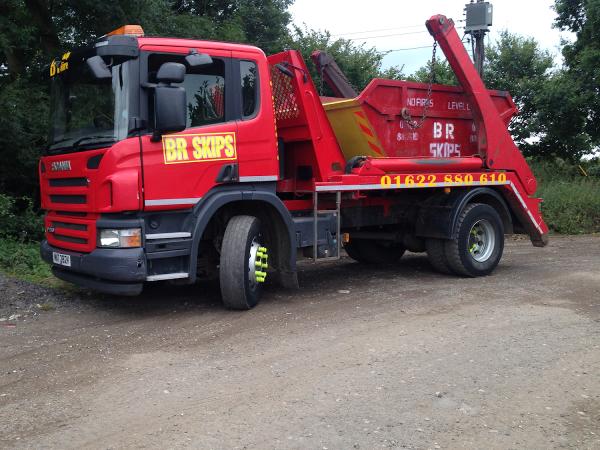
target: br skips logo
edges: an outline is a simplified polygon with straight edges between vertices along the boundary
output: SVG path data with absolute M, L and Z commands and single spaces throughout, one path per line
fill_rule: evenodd
M 237 160 L 236 139 L 235 132 L 225 132 L 221 133 L 185 134 L 173 136 L 162 136 L 164 164 L 173 164 L 214 161 L 233 160 Z

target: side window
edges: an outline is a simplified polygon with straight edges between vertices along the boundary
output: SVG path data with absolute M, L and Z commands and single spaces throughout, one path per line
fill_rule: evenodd
M 188 107 L 188 127 L 201 126 L 225 121 L 225 68 L 224 61 L 213 57 L 213 65 L 196 68 L 188 68 L 183 85 L 186 91 Z
M 182 85 L 186 91 L 187 105 L 187 127 L 194 127 L 223 122 L 225 121 L 225 62 L 221 59 L 214 57 L 212 65 L 197 67 L 187 67 L 185 79 Z M 184 63 L 184 56 L 168 54 L 154 54 L 149 56 L 148 67 L 149 72 L 148 77 L 151 82 L 155 81 L 156 73 L 163 62 L 175 62 Z
M 254 116 L 258 110 L 258 72 L 256 63 L 251 61 L 241 60 L 240 63 L 240 69 L 242 101 L 242 118 L 250 118 Z

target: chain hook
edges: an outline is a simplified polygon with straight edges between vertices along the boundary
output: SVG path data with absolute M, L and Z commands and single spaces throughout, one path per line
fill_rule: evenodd
M 423 109 L 422 115 L 418 121 L 413 119 L 408 110 L 408 108 L 403 108 L 402 113 L 402 117 L 407 123 L 411 129 L 418 129 L 422 127 L 424 123 L 427 118 L 427 113 L 431 105 L 432 101 L 432 86 L 435 82 L 435 71 L 436 61 L 437 41 L 434 41 L 431 62 L 431 66 L 429 76 L 427 92 L 427 97 Z

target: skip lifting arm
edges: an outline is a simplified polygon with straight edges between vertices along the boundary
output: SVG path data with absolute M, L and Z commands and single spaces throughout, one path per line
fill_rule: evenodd
M 454 26 L 453 21 L 442 15 L 435 15 L 426 22 L 427 28 L 434 39 L 438 42 L 459 82 L 474 108 L 474 118 L 478 136 L 478 148 L 487 168 L 497 170 L 509 170 L 515 173 L 528 195 L 533 195 L 537 187 L 534 175 L 513 140 L 497 111 L 487 89 L 475 68 Z

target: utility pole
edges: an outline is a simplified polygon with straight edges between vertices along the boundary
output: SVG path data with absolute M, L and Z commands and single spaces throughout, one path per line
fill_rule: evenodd
M 485 55 L 485 50 L 484 41 L 485 35 L 489 32 L 489 28 L 492 24 L 493 14 L 493 7 L 490 2 L 479 0 L 475 1 L 471 0 L 471 2 L 465 6 L 466 21 L 465 34 L 469 34 L 474 42 L 473 55 L 475 67 L 481 77 L 483 77 L 483 67 Z

